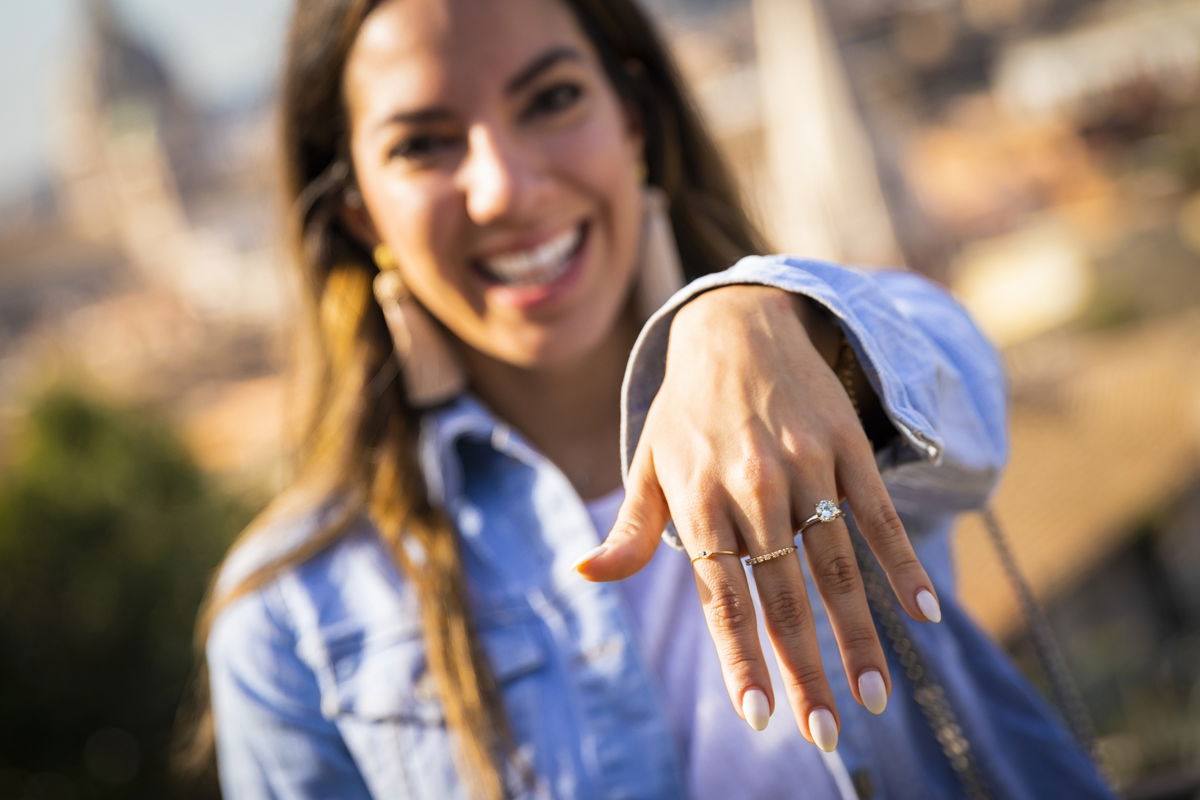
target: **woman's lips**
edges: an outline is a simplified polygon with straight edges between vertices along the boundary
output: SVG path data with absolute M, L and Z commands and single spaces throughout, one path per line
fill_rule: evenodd
M 580 222 L 565 228 L 535 244 L 524 248 L 514 248 L 478 260 L 475 266 L 496 282 L 510 286 L 526 286 L 548 284 L 561 275 L 583 238 L 584 223 Z
M 475 263 L 475 272 L 486 282 L 485 295 L 489 302 L 525 309 L 545 304 L 565 294 L 575 284 L 582 273 L 589 241 L 590 226 L 587 222 L 579 223 L 577 240 L 568 253 L 554 269 L 555 276 L 547 282 L 527 284 L 503 282 L 480 262 Z

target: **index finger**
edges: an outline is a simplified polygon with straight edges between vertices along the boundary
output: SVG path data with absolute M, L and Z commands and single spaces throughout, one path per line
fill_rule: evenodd
M 757 618 L 746 575 L 737 554 L 740 547 L 732 522 L 726 515 L 709 507 L 694 509 L 683 516 L 675 515 L 675 523 L 691 555 L 695 582 L 709 633 L 716 649 L 728 695 L 733 706 L 755 730 L 764 729 L 775 706 L 770 677 L 758 636 Z

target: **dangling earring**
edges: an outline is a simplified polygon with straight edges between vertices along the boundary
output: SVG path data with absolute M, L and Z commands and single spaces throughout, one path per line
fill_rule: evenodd
M 466 377 L 445 336 L 432 318 L 410 293 L 401 278 L 393 255 L 386 245 L 380 244 L 374 250 L 374 258 L 380 270 L 373 282 L 374 293 L 384 315 L 404 377 L 408 399 L 414 407 L 421 408 L 436 405 L 462 393 L 466 386 Z
M 640 319 L 645 321 L 686 283 L 669 215 L 667 194 L 659 187 L 647 183 L 643 188 L 643 211 L 639 271 L 637 279 L 635 300 Z

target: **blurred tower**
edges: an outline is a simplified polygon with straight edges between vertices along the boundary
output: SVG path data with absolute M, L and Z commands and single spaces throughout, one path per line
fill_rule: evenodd
M 214 120 L 202 118 L 171 77 L 162 60 L 127 28 L 110 0 L 91 0 L 86 7 L 85 41 L 76 79 L 70 82 L 61 113 L 56 159 L 60 205 L 67 221 L 80 236 L 114 244 L 149 285 L 169 290 L 194 309 L 214 314 L 260 321 L 277 318 L 282 298 L 277 275 L 271 267 L 276 255 L 256 241 L 257 251 L 241 250 L 228 232 L 230 218 L 237 214 L 240 187 L 212 182 L 206 145 L 223 133 Z M 191 217 L 189 203 L 207 199 L 211 213 L 205 223 Z M 211 214 L 214 204 L 223 214 Z
M 110 0 L 92 0 L 86 7 L 85 41 L 76 79 L 70 82 L 62 111 L 55 159 L 61 207 L 69 224 L 84 237 L 114 242 L 137 268 L 161 280 L 162 254 L 171 241 L 187 235 L 187 223 L 179 182 L 200 171 L 195 115 L 157 56 L 126 29 Z
M 762 127 L 772 195 L 764 205 L 768 231 L 776 245 L 788 252 L 847 263 L 898 264 L 903 261 L 880 185 L 873 152 L 845 75 L 838 48 L 819 0 L 755 0 L 754 10 L 762 104 Z

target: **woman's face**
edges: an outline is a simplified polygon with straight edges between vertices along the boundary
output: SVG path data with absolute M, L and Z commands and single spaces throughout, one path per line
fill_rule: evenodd
M 598 346 L 612 330 L 629 294 L 639 239 L 641 139 L 636 124 L 608 81 L 597 56 L 566 7 L 555 0 L 385 0 L 366 19 L 348 56 L 343 82 L 351 129 L 351 154 L 373 234 L 392 251 L 408 288 L 452 333 L 477 350 L 508 363 L 530 367 L 562 365 Z

